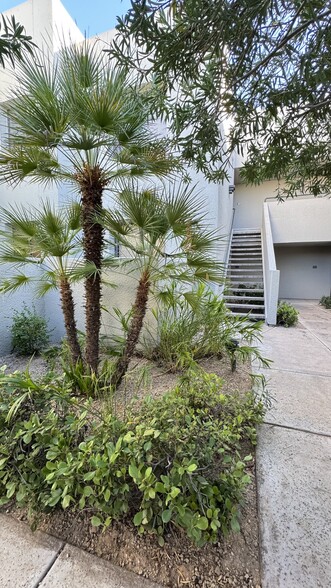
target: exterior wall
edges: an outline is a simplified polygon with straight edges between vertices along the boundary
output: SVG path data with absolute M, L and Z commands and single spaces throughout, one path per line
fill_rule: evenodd
M 11 338 L 11 330 L 13 311 L 22 311 L 25 305 L 31 310 L 34 308 L 38 314 L 45 317 L 48 322 L 48 326 L 50 331 L 50 341 L 54 343 L 60 341 L 64 334 L 64 328 L 59 301 L 58 293 L 54 291 L 49 293 L 43 298 L 37 298 L 32 287 L 20 288 L 17 292 L 1 295 L 0 330 L 0 354 L 8 354 L 12 351 Z M 11 267 L 2 266 L 1 272 L 4 277 L 11 274 Z M 30 268 L 26 273 L 32 277 L 38 275 L 38 269 Z
M 312 243 L 331 242 L 331 199 L 327 198 L 302 198 L 298 198 L 285 201 L 280 203 L 273 201 L 268 202 L 270 216 L 274 243 Z
M 248 186 L 242 183 L 236 183 L 236 187 L 234 195 L 234 206 L 235 210 L 234 225 L 236 229 L 255 228 L 260 228 L 262 225 L 262 213 L 264 200 L 268 197 L 274 197 L 277 195 L 278 181 L 269 181 L 257 186 Z
M 285 246 L 276 246 L 275 251 L 277 267 L 280 271 L 280 283 L 279 298 L 308 299 L 319 299 L 324 295 L 329 295 L 331 288 L 331 245 L 311 245 Z
M 122 334 L 121 326 L 118 319 L 112 309 L 117 308 L 124 314 L 130 310 L 134 302 L 138 273 L 132 273 L 128 274 L 117 272 L 109 272 L 104 276 L 104 280 L 102 304 L 103 308 L 101 334 L 105 336 L 113 335 L 117 336 Z M 78 330 L 85 332 L 84 301 L 84 286 L 82 282 L 74 286 L 75 312 Z M 147 328 L 143 329 L 143 336 L 148 337 L 149 330 L 155 336 L 157 329 L 156 321 L 151 310 L 155 307 L 155 300 L 151 296 L 148 305 L 148 309 L 145 321 Z M 106 281 L 117 286 L 115 288 L 106 285 Z

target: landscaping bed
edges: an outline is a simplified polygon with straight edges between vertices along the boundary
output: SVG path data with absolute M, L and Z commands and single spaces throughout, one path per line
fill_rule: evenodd
M 130 517 L 125 517 L 118 521 L 114 521 L 106 530 L 101 526 L 92 526 L 90 509 L 77 510 L 71 509 L 62 510 L 57 508 L 48 514 L 38 513 L 33 522 L 41 529 L 125 568 L 165 586 L 172 587 L 180 586 L 213 588 L 225 586 L 256 587 L 260 586 L 257 509 L 255 479 L 255 462 L 254 457 L 245 468 L 251 478 L 251 484 L 244 490 L 244 502 L 240 510 L 240 532 L 232 532 L 225 538 L 219 533 L 216 543 L 208 543 L 200 548 L 194 545 L 183 529 L 174 524 L 167 527 L 164 534 L 164 545 L 160 546 L 156 535 L 145 534 L 139 535 Z M 138 410 L 145 397 L 161 398 L 166 391 L 174 387 L 179 375 L 156 365 L 152 362 L 139 358 L 134 358 L 130 374 L 115 396 L 113 408 L 119 416 L 123 417 L 131 404 Z M 228 359 L 207 358 L 200 363 L 207 373 L 216 373 L 223 381 L 222 392 L 229 395 L 238 393 L 243 394 L 252 387 L 247 364 L 240 364 L 235 372 L 231 372 Z M 2 507 L 3 510 L 22 520 L 27 520 L 27 510 L 11 503 Z M 31 365 L 31 372 L 40 376 L 47 371 L 47 366 L 41 358 L 36 358 Z M 10 370 L 23 369 L 22 359 L 11 356 L 4 358 Z M 243 453 L 252 453 L 252 447 L 246 446 Z M 149 375 L 142 383 L 141 373 L 146 374 L 146 369 Z

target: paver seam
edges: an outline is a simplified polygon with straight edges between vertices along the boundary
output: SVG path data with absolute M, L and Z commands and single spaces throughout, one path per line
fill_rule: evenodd
M 317 436 L 321 436 L 329 438 L 331 438 L 331 434 L 327 433 L 320 432 L 312 430 L 296 427 L 289 425 L 284 425 L 274 422 L 267 421 L 263 421 L 263 424 L 271 426 L 289 430 L 301 432 L 314 435 Z
M 36 582 L 32 587 L 33 588 L 39 588 L 46 577 L 47 576 L 57 560 L 64 549 L 66 545 L 66 542 L 62 542 L 61 546 L 59 548 L 52 558 L 47 566 L 41 574 Z
M 279 372 L 292 373 L 300 375 L 309 376 L 318 376 L 327 378 L 331 378 L 331 373 L 326 373 L 314 371 L 311 371 L 307 372 L 295 370 L 288 368 L 279 368 L 270 366 L 268 369 L 272 372 L 278 371 Z M 267 376 L 269 374 L 263 374 Z M 266 368 L 261 368 L 264 369 Z
M 306 323 L 302 321 L 301 323 L 308 332 L 321 343 L 324 347 L 330 351 L 331 351 L 331 348 L 321 339 L 308 327 Z

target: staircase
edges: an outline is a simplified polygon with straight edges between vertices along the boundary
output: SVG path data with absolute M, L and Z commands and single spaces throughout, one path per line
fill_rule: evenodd
M 260 230 L 242 230 L 233 232 L 227 272 L 227 278 L 228 284 L 224 292 L 224 299 L 229 309 L 237 316 L 244 316 L 250 313 L 250 319 L 255 320 L 261 320 L 265 318 L 262 253 L 261 236 Z

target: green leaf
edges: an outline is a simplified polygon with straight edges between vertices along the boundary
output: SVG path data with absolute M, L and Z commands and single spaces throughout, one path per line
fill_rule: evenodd
M 168 523 L 170 520 L 172 515 L 172 511 L 169 509 L 163 511 L 161 516 L 162 520 L 164 523 Z
M 102 525 L 102 520 L 97 516 L 93 516 L 91 520 L 91 522 L 92 526 L 97 527 L 101 525 Z
M 138 511 L 134 517 L 133 521 L 135 526 L 140 526 L 142 523 L 144 516 L 143 511 Z
M 129 469 L 129 474 L 136 482 L 140 477 L 140 473 L 138 469 L 135 464 L 130 464 Z
M 94 492 L 92 487 L 90 486 L 85 486 L 83 490 L 83 492 L 84 496 L 88 497 L 92 495 Z
M 66 495 L 63 499 L 62 501 L 62 505 L 63 509 L 69 508 L 68 507 L 70 504 L 70 502 L 72 498 L 70 495 Z
M 194 463 L 192 464 L 190 464 L 187 469 L 187 471 L 191 473 L 192 472 L 196 471 L 198 466 Z
M 208 527 L 208 519 L 205 517 L 201 517 L 196 524 L 196 528 L 197 527 L 202 530 L 206 530 Z
M 237 517 L 232 517 L 231 522 L 231 529 L 235 532 L 239 533 L 240 531 L 240 525 Z
M 177 487 L 172 487 L 171 491 L 170 493 L 172 498 L 175 498 L 180 494 L 181 490 Z

